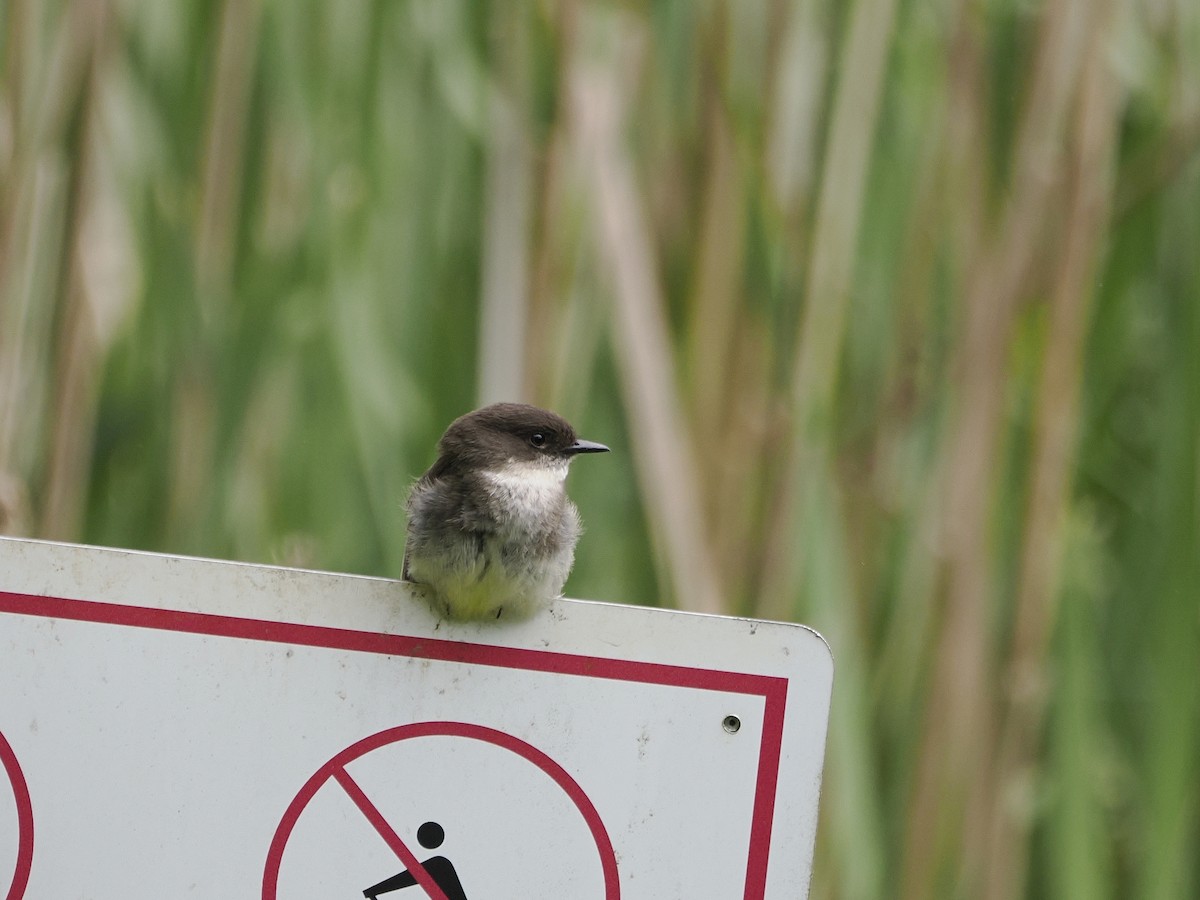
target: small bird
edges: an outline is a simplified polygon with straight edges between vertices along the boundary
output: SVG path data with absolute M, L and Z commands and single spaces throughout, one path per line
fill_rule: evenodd
M 450 619 L 527 618 L 560 596 L 573 562 L 581 525 L 577 508 L 566 495 L 565 482 L 570 462 L 579 454 L 609 451 L 606 445 L 578 439 L 572 426 L 558 414 L 526 404 L 497 403 L 464 415 L 450 425 L 439 442 L 437 461 L 415 482 L 407 501 L 408 527 L 403 572 L 404 579 L 430 588 L 435 602 Z

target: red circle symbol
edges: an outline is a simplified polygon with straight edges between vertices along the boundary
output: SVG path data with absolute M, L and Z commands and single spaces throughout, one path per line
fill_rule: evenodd
M 6 896 L 7 900 L 20 900 L 24 895 L 30 874 L 33 852 L 33 820 L 32 807 L 26 781 L 18 763 L 14 752 L 2 733 L 0 733 L 0 763 L 5 771 L 12 789 L 16 809 L 18 842 L 15 869 L 9 889 Z
M 616 858 L 610 838 L 596 809 L 579 785 L 563 767 L 537 748 L 507 733 L 475 724 L 455 722 L 423 722 L 394 727 L 364 738 L 340 752 L 323 765 L 309 778 L 289 805 L 275 833 L 268 852 L 263 881 L 262 900 L 276 900 L 280 871 L 284 850 L 301 815 L 320 789 L 329 782 L 337 782 L 352 795 L 357 794 L 365 801 L 345 767 L 374 750 L 409 739 L 434 736 L 464 738 L 504 749 L 533 764 L 552 780 L 571 801 L 584 820 L 597 850 L 603 875 L 605 900 L 619 900 L 620 896 Z M 400 840 L 395 839 L 396 848 L 409 866 L 408 852 Z M 369 818 L 378 816 L 377 810 L 364 810 Z M 380 822 L 377 826 L 386 831 L 387 823 Z M 432 897 L 440 893 L 434 886 Z

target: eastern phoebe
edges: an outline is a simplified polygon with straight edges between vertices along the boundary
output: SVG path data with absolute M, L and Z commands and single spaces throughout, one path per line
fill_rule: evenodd
M 577 454 L 609 451 L 605 445 L 578 439 L 571 425 L 557 414 L 526 404 L 496 403 L 460 417 L 451 424 L 439 442 L 437 460 L 414 485 L 407 500 L 408 527 L 403 579 L 430 587 L 434 600 L 450 618 L 463 620 L 529 616 L 559 596 L 572 566 L 581 526 L 577 509 L 567 496 L 564 483 L 570 463 Z

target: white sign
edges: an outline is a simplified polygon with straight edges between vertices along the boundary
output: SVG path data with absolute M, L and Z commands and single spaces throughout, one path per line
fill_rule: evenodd
M 832 659 L 822 638 L 801 626 L 566 600 L 529 622 L 444 623 L 396 581 L 0 538 L 0 899 L 77 896 L 106 900 L 195 896 L 281 900 L 381 897 L 387 900 L 669 900 L 675 898 L 794 900 L 808 891 L 832 676 Z

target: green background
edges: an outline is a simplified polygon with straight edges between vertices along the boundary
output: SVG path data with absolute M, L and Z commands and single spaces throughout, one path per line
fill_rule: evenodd
M 613 2 L 4 0 L 0 19 L 0 532 L 396 577 L 403 551 L 403 498 L 449 420 L 489 399 L 525 399 L 556 409 L 615 452 L 577 462 L 569 484 L 587 525 L 568 592 L 574 596 L 806 621 L 831 641 L 838 664 L 813 894 L 814 898 L 1191 898 L 1199 895 L 1197 813 L 1200 802 L 1200 5 L 1193 0 L 860 0 Z

